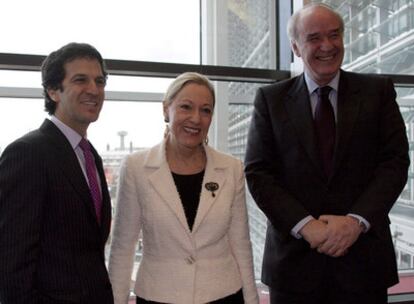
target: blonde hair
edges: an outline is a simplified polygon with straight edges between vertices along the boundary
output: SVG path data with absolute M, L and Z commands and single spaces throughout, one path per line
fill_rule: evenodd
M 205 86 L 210 92 L 213 98 L 213 108 L 215 104 L 215 94 L 213 85 L 207 77 L 201 74 L 194 72 L 186 72 L 181 74 L 175 78 L 168 88 L 164 96 L 163 101 L 163 105 L 166 107 L 170 105 L 179 92 L 183 89 L 186 84 L 193 83 Z

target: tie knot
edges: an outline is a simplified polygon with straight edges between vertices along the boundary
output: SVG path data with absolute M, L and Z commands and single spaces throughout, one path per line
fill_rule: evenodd
M 317 89 L 317 93 L 319 97 L 327 97 L 332 89 L 330 86 L 323 86 L 325 87 L 320 87 Z
M 89 151 L 90 149 L 90 145 L 88 141 L 84 138 L 83 137 L 79 143 L 79 147 L 84 151 Z

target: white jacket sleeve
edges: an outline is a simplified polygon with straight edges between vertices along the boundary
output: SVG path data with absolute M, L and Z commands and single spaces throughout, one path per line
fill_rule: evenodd
M 121 166 L 119 178 L 116 205 L 116 211 L 112 233 L 112 239 L 110 248 L 109 267 L 109 274 L 113 289 L 115 304 L 127 304 L 129 298 L 132 272 L 136 246 L 141 228 L 141 210 L 138 199 L 138 195 L 136 185 L 136 171 L 134 168 L 133 158 L 128 156 Z
M 252 251 L 252 247 L 250 239 L 245 193 L 245 182 L 242 163 L 240 161 L 235 174 L 235 179 L 236 191 L 232 205 L 232 216 L 229 233 L 229 237 L 232 250 L 237 262 L 241 274 L 243 294 L 245 303 L 250 304 L 258 304 L 259 300 L 254 275 Z

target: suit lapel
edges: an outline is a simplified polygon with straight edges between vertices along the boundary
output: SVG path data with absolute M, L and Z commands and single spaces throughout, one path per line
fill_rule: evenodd
M 96 219 L 95 211 L 88 185 L 81 168 L 77 157 L 70 143 L 57 127 L 49 120 L 45 120 L 40 129 L 49 139 L 56 153 L 51 153 L 51 155 L 56 155 L 56 162 L 69 182 L 77 192 L 84 203 L 86 208 L 97 224 Z
M 173 213 L 187 232 L 190 233 L 187 221 L 182 205 L 179 195 L 177 190 L 169 167 L 166 159 L 165 152 L 165 140 L 163 143 L 154 147 L 150 150 L 145 166 L 148 168 L 152 168 L 156 170 L 153 173 L 149 175 L 149 180 L 152 186 L 158 193 L 162 197 L 163 201 L 167 204 Z
M 147 158 L 145 166 L 156 170 L 148 176 L 150 183 L 175 215 L 182 226 L 188 234 L 194 233 L 200 225 L 207 214 L 216 201 L 225 183 L 225 169 L 228 165 L 219 161 L 212 150 L 208 146 L 205 147 L 207 162 L 200 195 L 200 199 L 198 208 L 192 231 L 190 231 L 183 207 L 169 167 L 165 155 L 165 141 L 151 149 Z M 209 192 L 204 185 L 209 182 L 216 182 L 219 186 L 213 197 L 211 190 Z
M 337 131 L 336 136 L 337 138 L 334 156 L 334 173 L 338 169 L 347 147 L 352 134 L 354 125 L 359 112 L 360 106 L 362 101 L 361 96 L 361 89 L 358 83 L 353 83 L 351 75 L 347 72 L 341 71 L 338 90 L 337 117 Z
M 286 96 L 284 102 L 286 110 L 296 130 L 297 135 L 308 155 L 321 176 L 324 176 L 321 166 L 315 141 L 314 127 L 310 103 L 309 94 L 304 78 L 303 74 L 299 77 L 298 77 Z
M 198 227 L 199 227 L 211 208 L 217 200 L 224 185 L 226 180 L 225 177 L 226 173 L 224 169 L 228 166 L 225 163 L 221 164 L 212 150 L 207 146 L 205 146 L 207 161 L 205 172 L 202 185 L 199 204 L 195 220 L 192 231 L 193 233 L 197 231 Z M 206 184 L 212 182 L 217 183 L 219 187 L 214 193 L 214 194 L 206 188 Z

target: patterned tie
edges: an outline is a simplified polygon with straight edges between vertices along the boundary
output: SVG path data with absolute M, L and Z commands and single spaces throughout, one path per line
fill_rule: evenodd
M 323 168 L 327 177 L 330 177 L 332 173 L 333 157 L 334 148 L 335 140 L 335 120 L 334 111 L 332 106 L 329 100 L 329 94 L 332 88 L 326 85 L 325 87 L 321 87 L 316 90 L 318 96 L 318 100 L 315 111 L 315 117 L 314 121 L 315 125 L 315 131 L 320 157 L 322 162 Z
M 85 161 L 86 172 L 89 183 L 90 192 L 94 202 L 95 210 L 98 222 L 99 224 L 101 221 L 102 199 L 99 186 L 96 172 L 97 172 L 96 165 L 95 167 L 94 157 L 91 151 L 91 147 L 88 141 L 84 138 L 82 138 L 79 145 L 82 150 L 84 155 Z

